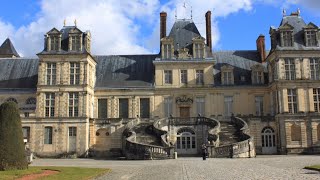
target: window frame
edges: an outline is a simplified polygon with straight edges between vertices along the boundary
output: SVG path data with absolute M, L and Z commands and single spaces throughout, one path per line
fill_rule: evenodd
M 71 43 L 70 50 L 73 51 L 81 51 L 81 36 L 79 35 L 72 35 L 71 37 L 70 35 L 71 41 L 70 41 Z
M 317 47 L 318 45 L 317 35 L 317 31 L 313 30 L 306 30 L 305 33 L 306 42 L 306 46 L 311 47 Z
M 199 85 L 203 85 L 204 83 L 204 70 L 196 70 L 195 76 L 196 74 L 195 80 L 196 78 L 196 84 Z
M 310 79 L 313 80 L 320 80 L 320 59 L 318 58 L 310 58 Z
M 70 62 L 70 85 L 79 85 L 80 83 L 80 63 L 78 62 Z
M 79 117 L 79 92 L 69 92 L 68 95 L 68 111 L 69 117 Z
M 46 85 L 56 85 L 57 67 L 56 63 L 52 62 L 48 62 L 47 64 L 46 62 Z
M 55 93 L 45 93 L 45 117 L 54 117 L 55 115 Z
M 45 127 L 44 138 L 44 144 L 47 145 L 52 145 L 53 143 L 53 127 L 51 126 L 47 126 Z
M 188 84 L 188 70 L 182 69 L 184 70 L 180 70 L 180 83 L 183 84 Z
M 196 103 L 197 117 L 200 113 L 201 116 L 205 116 L 205 97 L 196 97 Z
M 258 116 L 263 116 L 264 113 L 263 108 L 264 108 L 263 105 L 264 100 L 264 96 L 255 96 L 255 115 Z
M 173 98 L 171 97 L 165 97 L 164 100 L 164 116 L 166 117 L 170 117 L 172 115 L 173 111 Z
M 172 74 L 172 70 L 164 70 L 164 84 L 172 84 L 173 82 Z
M 296 80 L 295 64 L 295 60 L 292 58 L 286 58 L 284 59 L 285 67 L 285 80 Z
M 280 32 L 282 33 L 282 42 L 283 42 L 282 46 L 285 47 L 292 47 L 293 45 L 293 31 L 289 30 L 291 31 L 284 31 Z
M 298 108 L 297 103 L 297 90 L 295 89 L 287 89 L 288 105 L 288 112 L 291 114 L 296 114 L 298 111 L 297 106 Z
M 313 88 L 313 95 L 314 109 L 315 112 L 320 112 L 320 88 Z
M 50 38 L 50 51 L 59 51 L 60 49 L 59 50 L 60 37 L 56 35 L 51 35 Z
M 233 85 L 232 78 L 233 74 L 232 71 L 224 71 L 222 72 L 223 74 L 223 85 Z

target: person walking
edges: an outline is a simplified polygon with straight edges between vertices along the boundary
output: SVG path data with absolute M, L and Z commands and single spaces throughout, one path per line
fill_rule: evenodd
M 202 147 L 202 156 L 203 160 L 206 160 L 207 154 L 207 148 L 205 144 L 203 144 Z

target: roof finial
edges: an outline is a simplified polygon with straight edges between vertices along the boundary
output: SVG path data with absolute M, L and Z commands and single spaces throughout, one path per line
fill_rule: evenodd
M 64 19 L 64 23 L 63 21 L 64 26 L 66 26 L 66 19 Z
M 74 25 L 77 26 L 77 20 L 75 19 L 74 21 Z
M 191 19 L 193 19 L 193 15 L 192 6 L 191 7 Z
M 297 11 L 298 15 L 299 17 L 301 12 L 300 9 L 299 7 Z
M 175 10 L 175 20 L 177 20 L 177 7 Z
M 283 9 L 283 16 L 286 16 L 286 11 L 287 10 Z

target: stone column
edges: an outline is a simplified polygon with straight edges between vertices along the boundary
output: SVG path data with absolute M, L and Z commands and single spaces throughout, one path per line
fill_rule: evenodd
M 297 90 L 297 94 L 298 98 L 297 96 L 298 102 L 298 112 L 305 112 L 305 92 L 303 88 L 298 88 Z
M 282 92 L 282 109 L 281 107 L 282 111 L 283 112 L 289 112 L 288 103 L 288 96 L 287 89 L 283 89 Z M 280 97 L 279 99 L 281 99 Z
M 315 112 L 314 101 L 313 94 L 313 90 L 314 89 L 310 88 L 308 90 L 309 106 L 309 112 Z

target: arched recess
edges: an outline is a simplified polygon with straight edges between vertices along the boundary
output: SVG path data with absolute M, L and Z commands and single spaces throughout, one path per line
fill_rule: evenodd
M 262 150 L 262 154 L 275 154 L 277 151 L 276 142 L 276 138 L 274 129 L 271 127 L 264 127 L 261 132 Z
M 18 102 L 15 98 L 11 97 L 7 99 L 6 102 L 16 102 L 14 103 L 18 104 Z
M 195 131 L 192 128 L 186 127 L 182 128 L 181 128 L 177 131 L 177 135 L 176 148 L 178 154 L 196 154 L 197 152 L 197 148 L 196 135 Z

